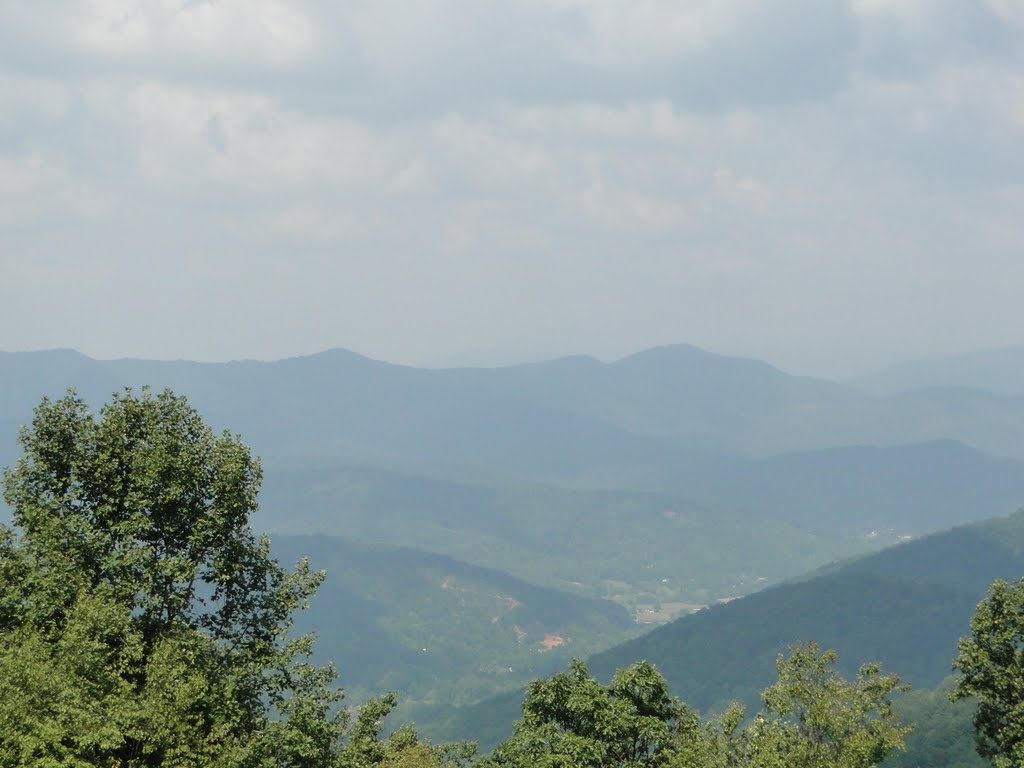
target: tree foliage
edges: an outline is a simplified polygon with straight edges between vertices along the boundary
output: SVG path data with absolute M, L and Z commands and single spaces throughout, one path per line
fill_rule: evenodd
M 777 663 L 779 680 L 762 694 L 763 712 L 759 717 L 777 735 L 787 765 L 811 768 L 867 768 L 878 764 L 891 752 L 901 747 L 910 728 L 900 723 L 893 709 L 892 694 L 905 689 L 897 675 L 883 675 L 879 663 L 868 663 L 861 666 L 855 679 L 848 682 L 833 669 L 838 655 L 832 650 L 821 652 L 815 642 L 792 647 L 789 656 L 779 656 Z
M 590 676 L 583 662 L 575 659 L 567 670 L 556 674 L 550 679 L 536 681 L 528 687 L 522 717 L 512 737 L 495 751 L 490 763 L 495 766 L 548 766 L 562 768 L 581 766 L 665 766 L 672 743 L 674 723 L 692 716 L 687 708 L 669 695 L 665 681 L 652 665 L 642 662 L 617 672 L 610 686 L 604 686 Z
M 789 655 L 778 657 L 779 680 L 763 693 L 763 710 L 746 722 L 742 706 L 732 706 L 710 723 L 702 723 L 696 712 L 669 695 L 664 680 L 652 665 L 642 662 L 618 671 L 609 686 L 603 686 L 576 660 L 568 670 L 529 686 L 523 706 L 523 716 L 512 737 L 495 751 L 490 764 L 507 768 L 546 766 L 561 768 L 644 768 L 655 765 L 670 768 L 871 768 L 901 746 L 909 728 L 900 723 L 892 710 L 891 695 L 902 688 L 896 675 L 883 675 L 876 664 L 863 665 L 855 681 L 845 681 L 833 668 L 837 656 L 812 644 L 793 646 Z
M 976 735 L 976 746 L 980 755 L 991 759 L 998 768 L 1024 765 L 1024 579 L 1010 583 L 999 579 L 992 583 L 986 597 L 978 604 L 970 623 L 971 635 L 960 639 L 953 667 L 961 673 L 957 686 L 951 695 L 955 699 L 976 696 L 977 706 L 973 721 Z
M 215 435 L 181 396 L 124 391 L 103 407 L 97 419 L 73 392 L 56 401 L 44 400 L 18 438 L 24 455 L 4 475 L 4 499 L 13 509 L 14 529 L 0 529 L 0 765 L 45 766 L 276 768 L 355 768 L 383 763 L 390 755 L 379 737 L 380 721 L 395 704 L 391 695 L 369 702 L 353 719 L 340 706 L 333 668 L 309 663 L 314 638 L 291 632 L 293 612 L 304 607 L 323 577 L 302 560 L 290 571 L 271 558 L 269 540 L 253 535 L 248 520 L 256 509 L 261 467 L 237 435 Z

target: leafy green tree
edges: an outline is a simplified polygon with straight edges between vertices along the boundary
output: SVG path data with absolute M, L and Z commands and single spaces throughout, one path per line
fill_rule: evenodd
M 384 768 L 464 768 L 472 762 L 476 755 L 476 745 L 467 742 L 447 743 L 432 745 L 420 739 L 412 726 L 407 724 L 397 729 L 388 739 L 385 745 L 383 759 L 380 765 Z
M 665 680 L 651 664 L 642 662 L 617 672 L 610 686 L 604 686 L 590 676 L 583 661 L 574 660 L 568 670 L 529 685 L 522 710 L 523 716 L 511 738 L 497 749 L 490 759 L 491 766 L 548 766 L 552 768 L 596 768 L 656 766 L 667 765 L 670 758 L 675 724 L 693 715 L 687 708 L 669 695 Z
M 893 709 L 892 695 L 905 690 L 898 675 L 883 675 L 877 662 L 861 665 L 855 680 L 847 681 L 834 670 L 837 653 L 831 650 L 821 651 L 814 642 L 793 646 L 788 655 L 780 655 L 777 662 L 779 680 L 762 693 L 763 710 L 754 725 L 747 729 L 749 741 L 765 743 L 769 753 L 782 755 L 785 761 L 778 764 L 804 768 L 866 768 L 877 765 L 890 753 L 903 746 L 905 736 L 912 729 L 899 721 Z M 776 765 L 756 762 L 755 765 Z
M 694 756 L 676 764 L 687 768 L 870 768 L 903 745 L 903 740 L 910 728 L 900 723 L 893 710 L 891 694 L 905 689 L 896 675 L 882 675 L 877 664 L 863 664 L 855 681 L 846 681 L 833 670 L 837 657 L 834 651 L 821 652 L 815 643 L 794 645 L 787 655 L 780 655 L 777 661 L 778 681 L 762 693 L 763 707 L 751 721 L 744 722 L 743 707 L 732 705 L 718 718 L 706 726 L 703 736 L 696 741 L 697 750 L 690 749 Z
M 392 708 L 393 698 L 385 697 L 360 711 L 347 739 L 348 713 L 339 707 L 333 668 L 309 664 L 313 637 L 291 633 L 293 612 L 303 607 L 323 578 L 302 560 L 290 572 L 271 558 L 268 539 L 255 537 L 249 527 L 261 478 L 260 464 L 236 435 L 215 435 L 183 398 L 167 392 L 155 396 L 144 390 L 138 397 L 129 390 L 115 396 L 95 417 L 73 392 L 56 401 L 44 400 L 19 438 L 24 455 L 3 475 L 4 499 L 12 508 L 15 529 L 0 529 L 0 765 L 9 766 L 195 767 L 245 768 L 346 766 L 380 763 L 386 756 L 373 725 Z
M 523 706 L 523 716 L 512 737 L 491 756 L 490 765 L 506 767 L 547 766 L 562 768 L 639 768 L 658 765 L 668 768 L 871 768 L 900 746 L 909 728 L 898 721 L 892 709 L 891 695 L 903 689 L 896 675 L 882 675 L 877 664 L 863 665 L 855 681 L 847 682 L 833 670 L 837 655 L 812 643 L 796 646 L 778 660 L 779 680 L 763 693 L 763 710 L 747 722 L 742 707 L 734 704 L 712 722 L 702 723 L 696 712 L 669 695 L 664 678 L 646 661 L 618 671 L 609 687 L 591 678 L 582 662 L 574 661 L 569 670 L 530 685 Z
M 976 737 L 976 748 L 980 755 L 990 759 L 997 768 L 1007 768 L 1024 765 L 1024 579 L 1010 583 L 999 579 L 992 583 L 986 597 L 978 604 L 970 623 L 971 635 L 960 639 L 953 667 L 962 674 L 951 696 L 954 700 L 967 697 L 977 697 L 977 708 L 973 719 Z

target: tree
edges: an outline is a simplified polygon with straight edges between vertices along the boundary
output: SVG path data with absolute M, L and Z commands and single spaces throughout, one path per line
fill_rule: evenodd
M 833 670 L 836 655 L 811 643 L 795 646 L 777 660 L 779 680 L 763 692 L 763 710 L 747 723 L 742 706 L 733 705 L 712 722 L 702 723 L 697 712 L 670 696 L 665 679 L 646 661 L 617 672 L 610 686 L 604 686 L 590 676 L 582 662 L 574 661 L 569 670 L 530 684 L 523 706 L 523 716 L 511 738 L 496 750 L 489 764 L 506 768 L 545 766 L 561 768 L 645 768 L 650 765 L 671 768 L 871 768 L 900 746 L 909 728 L 898 721 L 892 709 L 891 694 L 904 689 L 896 675 L 882 675 L 877 663 L 863 665 L 855 681 L 847 682 Z
M 805 768 L 869 768 L 878 764 L 891 752 L 903 746 L 905 736 L 911 729 L 899 721 L 893 709 L 892 694 L 907 690 L 897 675 L 883 675 L 878 663 L 862 664 L 854 681 L 847 681 L 833 669 L 838 657 L 834 650 L 821 651 L 815 642 L 792 646 L 788 655 L 780 655 L 777 660 L 778 681 L 762 693 L 763 710 L 747 734 L 747 741 L 760 745 L 762 754 L 778 754 L 784 759 L 777 764 Z
M 1001 580 L 992 583 L 986 597 L 978 604 L 970 623 L 971 635 L 958 641 L 958 653 L 952 667 L 962 673 L 951 696 L 955 700 L 970 697 L 977 697 L 977 708 L 973 719 L 977 750 L 981 756 L 991 759 L 998 768 L 1024 765 L 1024 579 L 1011 583 Z
M 675 764 L 681 768 L 871 768 L 901 746 L 910 728 L 899 722 L 893 711 L 891 694 L 904 690 L 897 675 L 882 675 L 878 664 L 863 664 L 854 682 L 846 681 L 833 669 L 838 655 L 833 651 L 821 652 L 815 643 L 793 645 L 788 653 L 777 658 L 778 681 L 762 692 L 762 708 L 752 720 L 744 722 L 744 709 L 735 703 L 694 737 L 688 737 L 678 752 L 682 759 Z
M 3 498 L 12 509 L 15 529 L 0 529 L 0 764 L 7 766 L 335 766 L 348 716 L 335 706 L 342 694 L 333 687 L 334 669 L 308 663 L 313 637 L 290 635 L 293 612 L 303 607 L 324 577 L 301 561 L 289 572 L 272 559 L 267 538 L 256 538 L 247 524 L 257 505 L 261 466 L 237 436 L 214 434 L 182 396 L 124 391 L 103 407 L 97 419 L 73 392 L 56 401 L 44 399 L 18 438 L 24 455 L 3 476 Z
M 669 695 L 664 679 L 652 665 L 644 661 L 617 672 L 610 686 L 604 686 L 590 676 L 583 661 L 574 660 L 567 671 L 557 673 L 551 679 L 531 682 L 522 708 L 523 714 L 512 737 L 489 758 L 492 766 L 549 766 L 553 768 L 598 768 L 654 766 L 668 765 L 675 723 L 691 716 L 690 710 Z

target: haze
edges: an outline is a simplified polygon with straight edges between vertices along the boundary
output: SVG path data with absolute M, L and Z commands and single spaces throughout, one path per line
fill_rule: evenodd
M 277 358 L 340 346 L 391 361 L 416 364 L 493 364 L 582 351 L 610 358 L 652 345 L 685 341 L 721 352 L 762 357 L 798 372 L 848 376 L 897 360 L 1022 343 L 1024 211 L 1024 5 L 1013 0 L 927 2 L 908 0 L 715 2 L 528 0 L 505 3 L 277 0 L 56 0 L 0 6 L 0 350 L 73 347 L 96 357 Z

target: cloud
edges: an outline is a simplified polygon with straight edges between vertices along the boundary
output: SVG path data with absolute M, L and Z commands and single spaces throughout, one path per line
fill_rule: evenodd
M 968 64 L 979 60 L 991 63 L 1018 63 L 1021 50 L 1021 14 L 1012 4 L 998 0 L 993 2 L 963 3 L 949 1 L 929 2 L 922 0 L 861 0 L 852 4 L 862 31 L 863 48 L 860 59 L 864 70 L 876 76 L 909 79 L 952 64 Z
M 707 0 L 682 4 L 668 0 L 640 0 L 626 4 L 604 0 L 516 0 L 495 5 L 465 0 L 426 0 L 411 4 L 394 1 L 258 0 L 56 0 L 0 10 L 0 58 L 9 72 L 59 74 L 68 79 L 131 75 L 190 87 L 256 90 L 301 110 L 345 114 L 371 122 L 433 118 L 449 112 L 479 111 L 501 104 L 630 103 L 666 100 L 687 111 L 703 111 L 790 104 L 832 98 L 859 78 L 917 77 L 945 65 L 991 59 L 1020 60 L 1020 14 L 1005 0 L 986 3 L 784 0 L 768 4 L 737 0 Z
M 135 68 L 161 66 L 167 72 L 243 64 L 249 67 L 284 67 L 300 60 L 318 44 L 314 19 L 290 3 L 272 0 L 145 0 L 56 0 L 52 2 L 5 8 L 0 16 L 4 21 L 3 41 L 9 44 L 7 59 L 20 59 L 27 66 L 45 66 L 46 59 L 85 64 L 86 71 L 126 65 Z M 30 50 L 40 51 L 39 55 L 29 55 Z
M 465 0 L 423 0 L 137 2 L 56 0 L 0 7 L 0 234 L 4 239 L 0 347 L 71 345 L 97 353 L 200 357 L 273 356 L 344 344 L 403 361 L 446 357 L 477 347 L 616 354 L 649 344 L 685 340 L 733 351 L 855 344 L 862 325 L 880 345 L 917 349 L 968 340 L 1013 341 L 1013 321 L 992 328 L 992 311 L 1020 318 L 1012 288 L 1024 289 L 1017 218 L 1024 199 L 1024 77 L 1020 43 L 1024 20 L 1016 3 L 781 0 L 777 3 L 543 0 L 487 4 Z M 977 275 L 999 275 L 997 292 Z M 41 291 L 52 299 L 47 308 L 32 301 Z
M 142 2 L 138 0 L 67 0 L 0 12 L 6 33 L 0 33 L 9 66 L 90 74 L 130 71 L 166 80 L 234 87 L 259 84 L 300 100 L 304 106 L 374 115 L 423 115 L 503 102 L 631 101 L 667 98 L 689 107 L 715 108 L 748 102 L 765 103 L 815 97 L 841 87 L 858 37 L 853 16 L 843 3 L 785 0 L 769 5 L 729 0 L 683 4 L 659 0 L 643 0 L 625 5 L 604 0 L 522 0 L 494 5 L 460 0 L 426 0 L 413 4 L 384 0 L 354 0 L 346 3 L 219 0 Z

